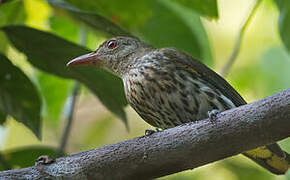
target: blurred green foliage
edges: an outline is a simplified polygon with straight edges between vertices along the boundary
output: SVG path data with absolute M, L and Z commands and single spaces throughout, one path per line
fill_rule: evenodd
M 60 116 L 63 110 L 62 110 L 65 104 L 67 98 L 70 94 L 72 87 L 72 82 L 70 81 L 64 81 L 56 76 L 48 75 L 47 73 L 39 71 L 36 76 L 38 85 L 42 96 L 42 100 L 44 108 L 43 117 L 49 120 L 50 124 L 57 126 L 59 122 Z M 61 86 L 61 90 L 56 90 L 60 88 Z
M 194 12 L 188 9 L 170 1 L 164 0 L 153 1 L 153 8 L 154 16 L 147 21 L 141 28 L 141 36 L 147 40 L 157 48 L 166 47 L 175 47 L 184 51 L 190 54 L 194 57 L 201 60 L 210 66 L 212 63 L 211 54 L 207 36 L 203 26 L 198 15 Z M 172 38 L 172 34 L 174 34 L 179 38 Z M 190 19 L 187 18 L 190 17 Z
M 16 120 L 23 123 L 35 133 L 39 137 L 41 136 L 40 131 L 41 124 L 40 115 L 40 99 L 35 87 L 31 81 L 25 75 L 20 69 L 16 67 L 4 56 L 0 54 L 0 60 L 1 64 L 0 69 L 0 111 L 6 114 L 10 115 Z
M 12 1 L 8 3 L 6 3 L 0 6 L 0 26 L 2 26 L 8 24 L 15 24 L 24 22 L 25 18 L 26 18 L 25 13 L 25 11 L 23 7 L 23 1 Z
M 285 45 L 289 52 L 290 50 L 290 15 L 290 1 L 279 0 L 275 0 L 280 11 L 279 22 L 279 26 L 280 34 Z
M 183 0 L 174 0 L 175 2 L 180 4 L 184 6 L 185 7 L 192 9 L 194 11 L 195 11 L 201 15 L 211 18 L 218 18 L 217 0 L 197 0 L 193 1 Z
M 69 152 L 75 152 L 85 150 L 126 139 L 142 134 L 147 125 L 130 110 L 125 108 L 126 102 L 120 79 L 104 71 L 91 68 L 76 68 L 68 69 L 64 66 L 70 59 L 89 52 L 94 49 L 105 39 L 112 36 L 121 35 L 137 36 L 158 48 L 171 46 L 185 51 L 212 68 L 225 63 L 223 54 L 228 50 L 230 38 L 223 21 L 230 16 L 235 22 L 235 15 L 242 13 L 233 11 L 230 15 L 223 12 L 230 2 L 222 2 L 214 0 L 151 0 L 145 1 L 95 0 L 12 0 L 0 5 L 0 122 L 5 128 L 10 126 L 11 117 L 20 122 L 32 130 L 35 135 L 39 137 L 43 134 L 43 142 L 38 145 L 6 150 L 1 153 L 1 157 L 13 168 L 30 166 L 39 155 L 46 154 L 54 156 L 58 142 L 60 132 L 62 132 L 62 120 L 66 111 L 65 106 L 71 95 L 73 80 L 77 80 L 83 84 L 75 125 L 76 129 L 72 131 Z M 275 26 L 279 31 L 282 42 L 274 31 L 271 37 L 261 35 L 260 32 L 245 32 L 253 35 L 241 45 L 245 50 L 240 56 L 229 75 L 230 83 L 249 100 L 255 100 L 272 94 L 290 87 L 290 3 L 285 0 L 264 0 L 265 2 L 260 8 L 271 14 L 265 18 L 255 18 L 258 23 L 251 25 L 249 29 L 257 29 L 269 22 L 273 22 L 270 18 L 273 8 L 280 9 L 279 18 L 270 26 Z M 289 175 L 277 178 L 244 158 L 231 158 L 196 170 L 184 172 L 161 178 L 162 179 L 272 179 L 290 179 Z M 7 146 L 11 145 L 13 138 L 18 138 L 24 136 L 23 132 L 17 132 L 11 127 L 9 135 L 5 136 L 0 135 L 0 146 L 6 142 Z M 132 127 L 129 134 L 125 131 L 121 131 L 122 123 L 109 114 L 92 96 L 89 92 L 96 96 L 106 108 Z M 79 38 L 82 34 L 81 27 L 86 29 L 86 48 L 80 45 Z M 281 144 L 286 150 L 290 151 L 290 141 L 284 140 Z M 128 122 L 125 112 L 129 112 L 127 116 L 135 121 Z M 256 37 L 260 38 L 261 45 L 254 41 Z M 222 30 L 214 27 L 222 24 Z M 259 48 L 265 42 L 266 49 Z M 17 56 L 22 53 L 26 60 Z M 0 160 L 0 169 L 4 168 Z M 247 4 L 251 1 L 240 1 Z M 43 144 L 50 145 L 43 148 Z M 225 34 L 221 36 L 221 30 Z M 21 139 L 15 142 L 21 143 Z

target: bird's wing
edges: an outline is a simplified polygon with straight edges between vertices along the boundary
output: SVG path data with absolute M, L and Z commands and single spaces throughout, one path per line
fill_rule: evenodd
M 182 66 L 186 68 L 190 67 L 189 71 L 195 72 L 205 80 L 210 82 L 212 85 L 218 89 L 237 106 L 246 104 L 246 102 L 233 87 L 220 76 L 216 73 L 197 60 L 187 54 L 173 48 L 164 48 L 162 49 L 158 49 L 157 51 L 169 59 L 174 61 Z M 243 154 L 256 162 L 272 172 L 276 174 L 284 174 L 288 170 L 290 161 L 290 155 L 284 152 L 278 145 L 277 143 L 261 147 L 246 152 Z M 265 156 L 265 152 L 267 152 L 268 156 Z
M 207 81 L 219 90 L 237 106 L 243 105 L 247 103 L 232 86 L 225 80 L 219 75 L 217 73 L 210 69 L 199 61 L 195 59 L 189 55 L 178 50 L 173 48 L 164 48 L 156 50 L 161 53 L 169 59 L 174 61 L 178 64 L 181 64 L 190 68 L 194 71 L 199 75 L 205 80 Z

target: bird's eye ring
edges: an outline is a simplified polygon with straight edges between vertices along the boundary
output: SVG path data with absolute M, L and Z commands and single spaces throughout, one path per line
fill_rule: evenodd
M 115 40 L 111 40 L 107 42 L 107 48 L 112 49 L 114 49 L 117 45 L 117 41 Z

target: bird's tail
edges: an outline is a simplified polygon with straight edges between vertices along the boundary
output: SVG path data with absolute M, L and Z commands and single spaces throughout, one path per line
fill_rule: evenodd
M 244 153 L 243 154 L 257 163 L 271 172 L 275 174 L 285 174 L 290 168 L 290 155 L 286 152 L 284 152 L 276 143 L 274 144 L 273 144 L 261 147 L 248 151 Z

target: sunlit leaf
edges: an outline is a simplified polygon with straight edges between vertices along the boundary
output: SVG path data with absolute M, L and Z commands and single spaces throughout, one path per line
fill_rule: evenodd
M 38 146 L 32 146 L 30 147 L 26 147 L 12 150 L 7 152 L 3 152 L 2 155 L 9 164 L 11 166 L 15 168 L 24 168 L 29 166 L 33 166 L 38 157 L 42 155 L 47 155 L 52 158 L 55 157 L 56 153 L 56 149 L 52 147 Z M 0 170 L 5 170 L 2 164 L 0 162 Z
M 155 14 L 145 25 L 141 30 L 141 33 L 145 39 L 146 39 L 156 47 L 175 47 L 186 52 L 190 54 L 194 57 L 204 62 L 208 65 L 211 65 L 212 62 L 208 39 L 203 26 L 200 20 L 198 15 L 192 11 L 184 8 L 177 4 L 166 0 L 158 0 L 151 2 L 155 4 L 154 5 L 154 10 Z
M 89 88 L 101 101 L 106 107 L 118 116 L 126 123 L 126 116 L 123 108 L 128 104 L 125 97 L 122 83 L 120 79 L 104 70 L 93 67 L 85 67 L 67 68 L 66 63 L 71 59 L 90 52 L 88 49 L 74 44 L 52 34 L 23 26 L 8 26 L 1 29 L 7 34 L 9 39 L 18 50 L 26 54 L 30 63 L 40 69 L 49 73 L 66 78 L 72 78 L 81 82 Z
M 25 23 L 26 25 L 39 29 L 47 29 L 47 21 L 51 14 L 51 9 L 49 5 L 45 2 L 42 0 L 23 0 L 27 16 Z
M 173 1 L 193 10 L 197 12 L 201 15 L 206 16 L 212 18 L 218 18 L 218 14 L 217 1 L 215 0 L 173 0 Z
M 278 142 L 279 146 L 285 151 L 289 153 L 290 153 L 290 139 L 289 138 L 287 139 L 287 138 Z
M 288 50 L 289 53 L 290 51 L 290 1 L 284 0 L 275 0 L 276 3 L 280 11 L 279 22 L 279 29 L 281 38 L 284 44 Z
M 40 109 L 41 104 L 39 96 L 37 91 L 35 87 L 25 74 L 18 68 L 11 63 L 4 55 L 0 55 L 0 110 L 7 114 L 11 115 L 14 119 L 24 124 L 33 131 L 33 133 L 38 137 L 42 136 L 40 130 L 41 126 Z
M 107 33 L 107 34 L 115 36 L 120 35 L 131 35 L 117 25 L 110 21 L 104 17 L 92 12 L 87 11 L 83 11 L 77 8 L 71 6 L 65 2 L 58 0 L 47 0 L 52 6 L 64 9 L 70 13 L 77 19 L 92 27 L 97 30 Z

